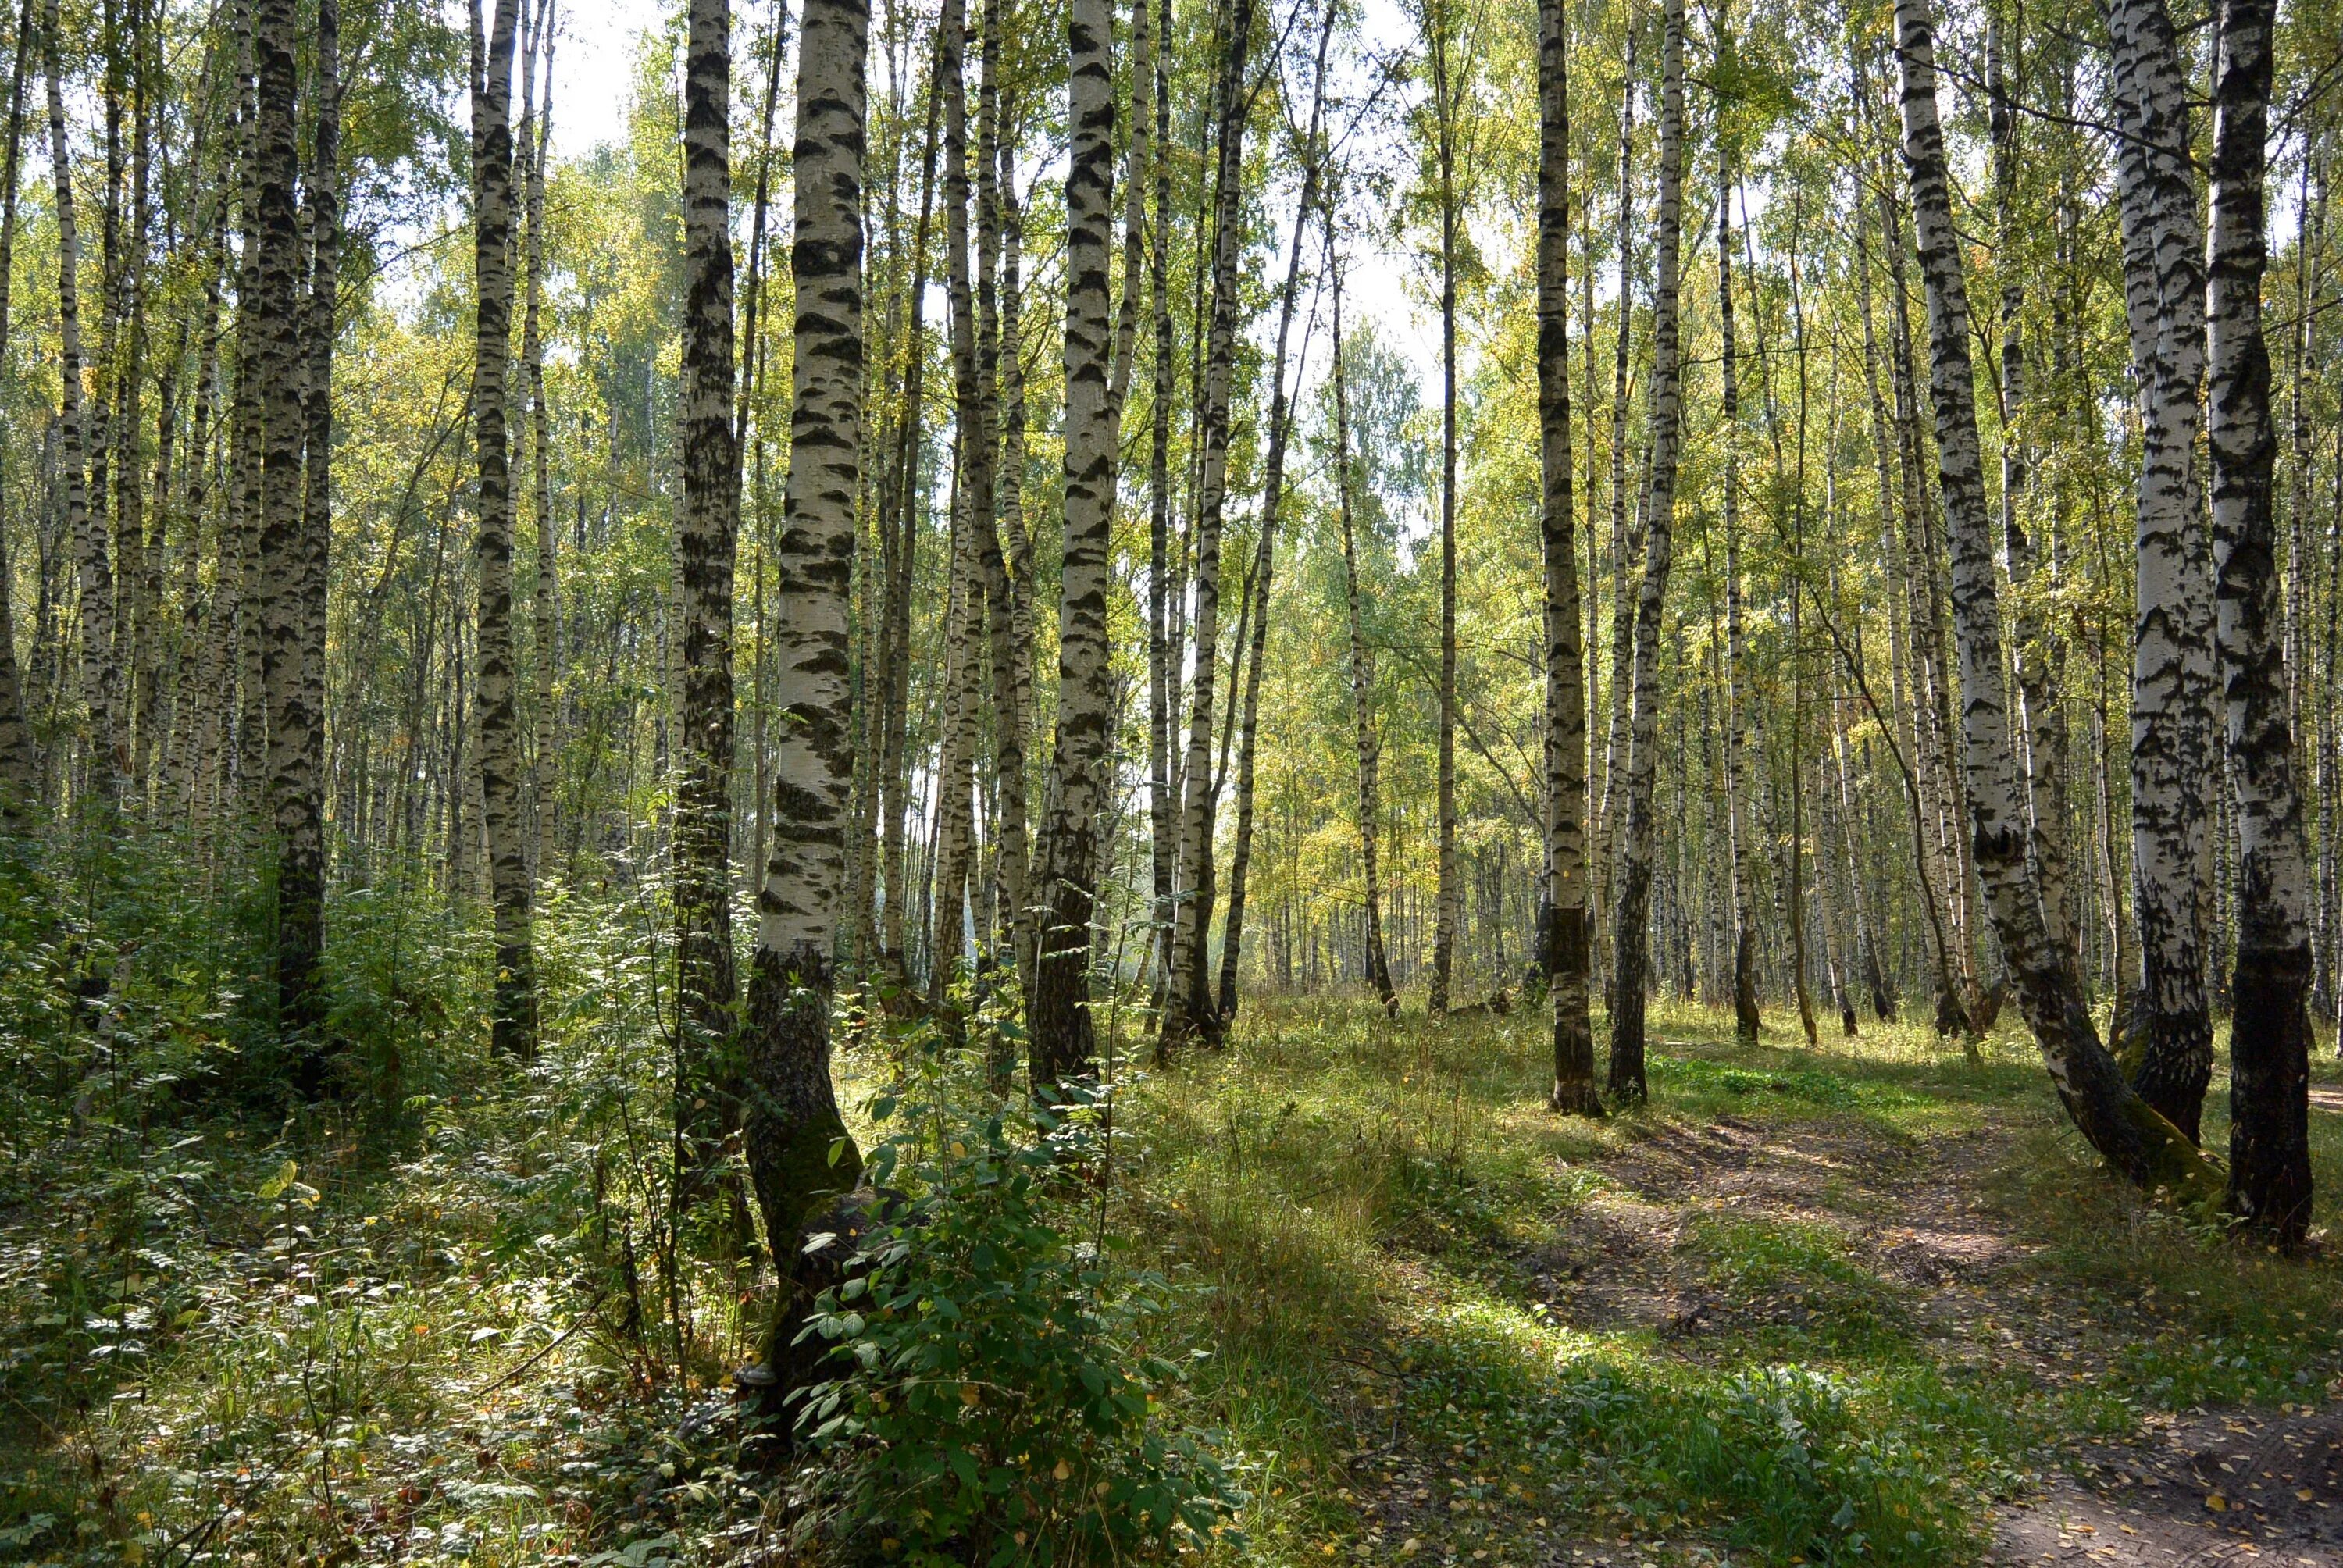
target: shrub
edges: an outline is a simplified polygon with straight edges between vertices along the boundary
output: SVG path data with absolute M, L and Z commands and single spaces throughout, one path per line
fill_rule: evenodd
M 840 1375 L 808 1392 L 798 1423 L 811 1446 L 840 1457 L 844 1529 L 859 1546 L 917 1565 L 1081 1563 L 1162 1553 L 1182 1540 L 1222 1530 L 1241 1499 L 1205 1432 L 1172 1422 L 1162 1403 L 1182 1369 L 1147 1348 L 1147 1331 L 1165 1307 L 1171 1288 L 1160 1275 L 1115 1268 L 1094 1242 L 1074 1239 L 1082 1175 L 1094 1175 L 1098 1109 L 1087 1103 L 955 1106 L 932 1073 L 910 1101 L 883 1097 L 871 1109 L 887 1135 L 870 1153 L 869 1177 L 884 1192 L 901 1187 L 806 1332 L 830 1341 Z

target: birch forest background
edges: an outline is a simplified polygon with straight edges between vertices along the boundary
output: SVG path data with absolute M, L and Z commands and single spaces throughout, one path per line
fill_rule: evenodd
M 47 1564 L 1274 1564 L 2343 1563 L 2343 21 L 2278 0 L 20 0 L 0 25 L 0 1558 Z

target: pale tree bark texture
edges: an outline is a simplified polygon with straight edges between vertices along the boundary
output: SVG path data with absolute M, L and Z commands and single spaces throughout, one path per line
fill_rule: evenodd
M 2211 870 L 2205 779 L 2214 764 L 2209 721 L 2214 680 L 2209 544 L 2194 470 L 2205 357 L 2203 235 L 2195 190 L 2186 75 L 2166 0 L 2104 0 L 2102 9 L 2110 38 L 2127 313 L 2139 399 L 2141 449 L 2136 485 L 2137 602 L 2132 674 L 2132 862 L 2142 970 L 2131 1025 L 2134 1080 L 2144 1099 L 2195 1141 L 2213 1057 L 2201 887 Z
M 1042 834 L 1037 894 L 1041 913 L 1031 1012 L 1031 1079 L 1036 1088 L 1090 1072 L 1096 1050 L 1088 992 L 1103 769 L 1110 739 L 1110 650 L 1107 622 L 1117 449 L 1109 385 L 1109 267 L 1113 147 L 1112 12 L 1109 0 L 1073 0 L 1069 14 L 1070 123 L 1072 146 L 1066 188 L 1068 276 L 1063 353 L 1065 540 L 1060 624 L 1060 692 L 1048 819 Z
M 870 14 L 864 0 L 806 0 L 800 22 L 794 161 L 792 411 L 785 525 L 776 554 L 775 699 L 779 712 L 769 865 L 765 869 L 745 1028 L 746 1153 L 757 1196 L 784 1278 L 765 1364 L 781 1389 L 816 1374 L 820 1350 L 791 1346 L 813 1295 L 799 1233 L 815 1207 L 856 1189 L 861 1161 L 840 1119 L 830 1070 L 833 955 L 845 877 L 853 777 L 850 606 L 860 486 L 864 387 L 862 189 Z
M 1952 593 L 1961 701 L 1959 722 L 1970 837 L 1987 909 L 2019 1000 L 2060 1100 L 2079 1131 L 2117 1171 L 2137 1184 L 2200 1200 L 2217 1191 L 2217 1180 L 2187 1139 L 2131 1089 L 2099 1040 L 2071 957 L 2049 940 L 2027 856 L 2028 826 L 2008 729 L 2000 610 L 1975 407 L 1970 315 L 1956 236 L 1937 102 L 1929 0 L 1896 0 L 1896 15 L 1904 156 L 1909 175 L 1918 259 L 1926 291 L 1939 492 L 1952 547 Z

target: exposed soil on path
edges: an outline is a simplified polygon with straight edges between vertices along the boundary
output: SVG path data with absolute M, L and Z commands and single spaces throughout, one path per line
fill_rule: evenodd
M 1992 1176 L 2015 1158 L 2018 1130 L 1987 1109 L 1977 1127 L 1917 1140 L 1860 1114 L 1775 1121 L 1725 1115 L 1704 1124 L 1664 1123 L 1601 1163 L 1609 1186 L 1558 1219 L 1552 1240 L 1515 1257 L 1525 1287 L 1564 1325 L 1593 1332 L 1648 1331 L 1687 1359 L 1747 1352 L 1747 1333 L 1799 1333 L 1816 1309 L 1806 1296 L 1720 1289 L 1703 1231 L 1739 1220 L 1825 1228 L 1843 1241 L 1845 1257 L 1888 1285 L 1899 1321 L 1941 1364 L 2018 1372 L 2048 1388 L 2087 1384 L 2125 1345 L 2157 1331 L 2148 1288 L 2122 1302 L 2093 1295 L 2034 1261 L 2038 1249 L 1992 1193 Z M 2306 1389 L 2308 1404 L 2150 1416 L 2136 1440 L 2080 1445 L 2032 1496 L 1996 1509 L 1986 1562 L 2008 1566 L 2066 1562 L 2162 1568 L 2237 1562 L 2343 1568 L 2343 1407 L 2327 1389 Z M 1584 1540 L 1544 1532 L 1504 1554 L 1515 1564 L 1686 1562 L 1688 1548 Z M 1398 1488 L 1369 1505 L 1393 1543 L 1455 1507 L 1427 1489 Z

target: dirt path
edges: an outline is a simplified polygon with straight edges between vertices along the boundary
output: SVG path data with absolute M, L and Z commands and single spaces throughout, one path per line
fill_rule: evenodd
M 1566 1221 L 1550 1254 L 1557 1314 L 1587 1328 L 1639 1322 L 1669 1332 L 1694 1354 L 1703 1332 L 1731 1322 L 1735 1310 L 1701 1288 L 1701 1270 L 1683 1247 L 1687 1226 L 1701 1214 L 1740 1214 L 1828 1225 L 1848 1238 L 1850 1252 L 1909 1289 L 1918 1326 L 1942 1361 L 2024 1367 L 2046 1384 L 2087 1381 L 2123 1336 L 2122 1324 L 2092 1321 L 2088 1303 L 2054 1292 L 2025 1265 L 2032 1249 L 1987 1199 L 1984 1181 L 2012 1135 L 1998 1122 L 1918 1145 L 1852 1122 L 1763 1124 L 1724 1117 L 1703 1128 L 1670 1128 L 1611 1160 L 1605 1170 L 1622 1190 L 1595 1199 Z M 2164 1568 L 2234 1561 L 2343 1566 L 2343 1412 L 2332 1403 L 2152 1418 L 2141 1442 L 2090 1447 L 2083 1477 L 2057 1474 L 2036 1498 L 1997 1511 L 1988 1562 L 2008 1564 L 2067 1562 Z M 1794 1302 L 1758 1309 L 1778 1322 L 1797 1323 L 1804 1310 Z
M 2087 1384 L 2153 1325 L 2137 1301 L 2098 1301 L 2032 1261 L 2036 1249 L 1989 1197 L 1989 1177 L 2010 1155 L 2015 1131 L 1988 1113 L 1979 1130 L 1915 1140 L 1860 1116 L 1776 1121 L 1724 1115 L 1704 1125 L 1665 1124 L 1603 1162 L 1609 1186 L 1560 1219 L 1551 1240 L 1515 1258 L 1524 1282 L 1559 1322 L 1585 1331 L 1651 1331 L 1677 1354 L 1698 1360 L 1748 1353 L 1748 1332 L 1828 1331 L 1807 1293 L 1717 1288 L 1715 1234 L 1738 1221 L 1796 1224 L 1840 1240 L 1845 1260 L 1893 1286 L 1903 1322 L 1940 1364 L 2025 1372 L 2046 1388 Z M 1986 1562 L 2002 1565 L 2071 1563 L 2167 1568 L 2235 1562 L 2343 1568 L 2343 1404 L 2313 1389 L 2314 1402 L 2282 1409 L 2150 1415 L 2138 1440 L 2085 1447 L 2077 1474 L 2053 1466 L 2038 1493 L 1996 1511 Z M 1480 1506 L 1440 1493 L 1436 1468 L 1413 1473 L 1386 1472 L 1369 1510 L 1387 1544 L 1423 1533 L 1426 1548 L 1450 1512 Z M 1697 1549 L 1573 1538 L 1559 1529 L 1499 1553 L 1472 1553 L 1483 1563 L 1635 1564 L 1703 1560 Z

